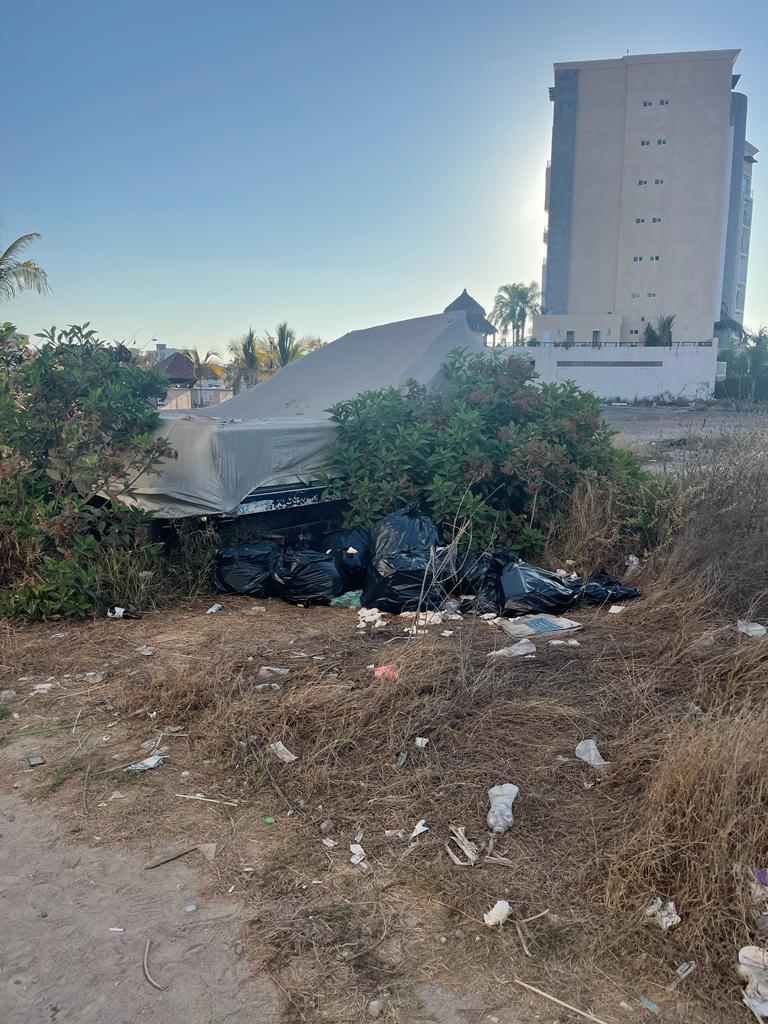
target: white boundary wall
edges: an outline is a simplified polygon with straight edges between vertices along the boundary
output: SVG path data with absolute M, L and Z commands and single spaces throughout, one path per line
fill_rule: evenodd
M 514 352 L 533 360 L 537 375 L 545 382 L 573 381 L 581 388 L 593 392 L 601 398 L 633 401 L 664 396 L 676 398 L 705 399 L 713 397 L 718 353 L 716 344 L 682 344 L 654 347 L 605 345 L 601 347 L 578 345 L 571 347 L 548 345 L 514 348 Z

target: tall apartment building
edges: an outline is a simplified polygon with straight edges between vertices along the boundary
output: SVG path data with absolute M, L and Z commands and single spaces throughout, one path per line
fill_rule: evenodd
M 547 254 L 543 277 L 543 315 L 534 320 L 534 334 L 540 342 L 642 343 L 646 324 L 662 315 L 675 315 L 674 342 L 698 342 L 712 339 L 723 305 L 734 320 L 743 318 L 752 206 L 752 169 L 757 151 L 746 139 L 747 96 L 733 91 L 739 78 L 732 69 L 740 50 L 715 51 L 625 56 L 618 59 L 554 64 L 555 83 L 549 94 L 554 106 L 551 159 L 547 169 L 546 206 L 548 213 Z

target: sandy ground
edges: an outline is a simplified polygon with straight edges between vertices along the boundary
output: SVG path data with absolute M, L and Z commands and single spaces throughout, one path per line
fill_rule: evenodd
M 714 407 L 705 409 L 678 407 L 609 406 L 602 413 L 604 419 L 618 434 L 618 443 L 634 449 L 647 461 L 668 459 L 670 445 L 680 444 L 683 448 L 693 439 L 706 439 L 710 441 L 723 436 L 742 435 L 765 431 L 768 424 L 768 416 L 762 411 L 741 412 Z

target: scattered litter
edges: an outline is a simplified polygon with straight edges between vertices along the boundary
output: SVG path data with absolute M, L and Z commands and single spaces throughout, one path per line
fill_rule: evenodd
M 644 996 L 639 996 L 638 1000 L 643 1006 L 653 1014 L 660 1017 L 662 1011 L 660 1006 L 651 1000 Z
M 363 827 L 358 827 L 355 834 L 354 839 L 354 843 L 361 843 L 363 839 L 365 831 Z
M 670 991 L 674 991 L 684 980 L 696 971 L 697 965 L 695 961 L 686 961 L 679 965 L 676 969 L 674 978 L 669 987 Z
M 288 668 L 285 668 L 273 666 L 260 666 L 258 673 L 259 678 L 266 678 L 283 677 L 288 675 L 290 671 Z
M 639 573 L 641 564 L 640 559 L 636 556 L 630 553 L 625 560 L 626 570 L 624 574 L 624 579 L 630 579 Z
M 363 871 L 367 871 L 369 868 L 369 864 L 367 863 L 365 851 L 359 843 L 354 843 L 350 845 L 350 851 L 352 855 L 349 862 L 358 867 Z
M 281 684 L 273 682 L 271 683 L 264 683 L 253 685 L 253 692 L 281 692 L 282 688 Z
M 443 630 L 440 635 L 443 637 L 450 637 L 455 634 L 453 630 Z
M 332 607 L 343 608 L 360 609 L 362 602 L 362 590 L 357 590 L 348 592 L 332 599 L 330 603 Z
M 414 619 L 417 626 L 441 625 L 443 621 L 444 615 L 443 611 L 404 611 L 400 613 L 400 618 L 407 619 Z
M 406 752 L 400 752 L 397 757 L 394 763 L 395 770 L 399 771 L 403 768 L 407 760 L 407 756 L 408 756 Z
M 129 771 L 145 771 L 153 769 L 159 766 L 167 760 L 167 755 L 156 753 L 144 759 L 133 763 L 127 766 L 124 770 Z
M 418 749 L 426 749 L 429 743 L 429 739 L 425 737 L 421 737 L 417 736 L 415 740 L 415 744 Z
M 488 657 L 500 657 L 511 658 L 531 654 L 536 652 L 536 647 L 530 640 L 524 639 L 513 645 L 495 650 L 489 653 Z
M 485 613 L 480 616 L 481 620 L 484 620 L 489 622 L 496 623 L 500 618 L 496 612 L 488 612 L 490 613 Z
M 477 862 L 479 858 L 479 850 L 476 844 L 466 837 L 464 826 L 458 827 L 454 825 L 449 826 L 451 835 L 444 845 L 452 861 L 459 866 L 474 866 Z M 452 849 L 450 844 L 454 842 L 466 857 L 466 861 L 461 860 Z
M 298 759 L 298 757 L 287 749 L 280 740 L 269 744 L 269 748 L 275 755 L 280 760 L 285 763 L 290 763 Z
M 405 839 L 405 835 L 404 830 L 400 829 L 385 829 L 384 834 L 385 838 L 392 839 L 396 838 L 401 840 Z
M 56 632 L 49 634 L 50 639 L 51 638 L 62 638 L 67 636 L 67 632 Z
M 197 911 L 197 905 L 192 903 L 185 906 L 185 912 L 189 913 L 193 913 Z
M 274 825 L 275 823 L 275 818 L 271 816 L 264 818 L 264 823 L 267 825 Z
M 118 800 L 125 799 L 125 794 L 116 790 L 111 793 L 109 797 L 109 801 L 113 801 Z
M 380 610 L 375 608 L 361 608 L 358 612 L 358 616 L 357 629 L 364 629 L 369 625 L 375 630 L 385 627 L 388 621 Z
M 218 602 L 216 602 L 207 610 L 206 614 L 215 614 L 224 609 L 224 605 Z
M 508 783 L 495 786 L 488 790 L 488 798 L 490 802 L 490 807 L 487 817 L 487 826 L 497 835 L 503 835 L 514 823 L 514 818 L 512 806 L 519 794 L 519 787 L 514 784 Z
M 329 848 L 333 848 L 337 846 L 338 842 L 330 837 L 328 836 L 324 836 L 321 841 L 323 845 Z
M 107 609 L 107 618 L 126 619 L 140 619 L 142 616 L 140 611 L 134 606 L 130 606 L 125 607 L 115 606 Z
M 743 619 L 739 619 L 737 622 L 738 631 L 748 636 L 758 638 L 764 637 L 768 631 L 765 626 L 758 623 Z
M 585 762 L 598 771 L 602 771 L 610 765 L 610 762 L 606 762 L 602 757 L 597 747 L 594 739 L 588 739 L 580 742 L 575 749 L 575 753 L 578 758 Z
M 394 664 L 387 664 L 380 666 L 374 667 L 373 672 L 374 678 L 381 678 L 396 681 L 398 677 L 398 667 Z
M 154 648 L 149 646 L 143 645 L 137 648 L 137 653 L 144 656 L 148 657 L 154 655 Z
M 487 926 L 491 928 L 503 925 L 505 921 L 509 918 L 511 911 L 511 907 L 508 901 L 504 900 L 498 900 L 489 912 L 484 913 L 484 921 Z
M 579 641 L 574 638 L 566 640 L 557 639 L 548 641 L 549 645 L 554 646 L 560 646 L 562 645 L 572 647 L 579 647 L 580 645 Z
M 222 799 L 217 799 L 205 797 L 202 793 L 198 793 L 194 794 L 175 794 L 175 797 L 189 800 L 193 800 L 236 807 L 239 806 L 239 801 L 236 800 L 230 801 Z
M 97 685 L 103 682 L 106 676 L 105 672 L 94 671 L 90 671 L 85 673 L 84 677 L 86 681 L 94 685 Z
M 654 919 L 664 932 L 682 921 L 677 911 L 674 901 L 663 901 L 661 897 L 657 897 L 649 906 L 646 910 L 646 916 Z
M 624 605 L 615 604 L 611 605 L 607 612 L 610 614 L 620 614 L 625 610 L 626 606 Z
M 415 826 L 409 838 L 411 840 L 415 839 L 420 835 L 428 831 L 429 827 L 426 822 L 426 819 L 420 819 Z
M 545 633 L 571 631 L 583 629 L 582 623 L 560 616 L 540 614 L 520 616 L 512 619 L 499 618 L 498 623 L 509 636 L 522 638 Z
M 335 829 L 335 823 L 333 819 L 326 819 L 321 822 L 319 826 L 321 833 L 325 834 L 329 833 Z
M 768 1014 L 768 950 L 754 946 L 745 946 L 740 949 L 738 956 L 739 963 L 738 974 L 746 983 L 743 998 L 744 1003 L 754 1014 L 758 1021 L 763 1021 Z
M 108 931 L 115 933 L 124 933 L 125 929 L 122 927 L 111 927 Z
M 377 997 L 370 1000 L 366 1008 L 367 1016 L 372 1019 L 378 1019 L 386 1009 L 388 1001 L 384 995 L 383 997 Z
M 46 763 L 45 759 L 40 755 L 31 755 L 26 758 L 27 765 L 31 768 L 33 768 L 45 765 Z
M 54 684 L 49 682 L 36 684 L 33 688 L 32 693 L 33 695 L 40 694 L 48 693 L 52 688 Z

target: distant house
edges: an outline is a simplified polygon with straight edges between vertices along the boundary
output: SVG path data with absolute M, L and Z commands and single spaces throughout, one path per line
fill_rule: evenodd
M 191 358 L 183 352 L 177 351 L 156 363 L 155 369 L 168 379 L 168 389 L 164 404 L 165 408 L 174 409 L 199 408 L 218 403 L 231 397 L 232 391 L 226 387 L 221 368 L 208 365 L 203 367 L 203 381 L 196 381 L 194 364 Z
M 495 341 L 496 328 L 486 319 L 485 310 L 473 297 L 469 295 L 465 288 L 459 296 L 445 308 L 444 312 L 449 313 L 459 311 L 465 312 L 468 326 L 471 332 L 482 338 L 486 345 L 493 345 Z

